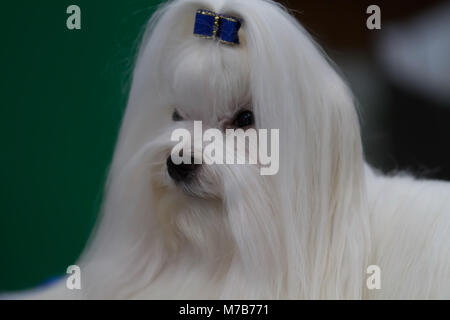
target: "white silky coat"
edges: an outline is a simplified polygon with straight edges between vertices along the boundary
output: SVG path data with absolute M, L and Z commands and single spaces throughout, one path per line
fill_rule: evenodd
M 375 173 L 364 161 L 358 119 L 351 92 L 321 50 L 297 21 L 280 5 L 266 0 L 179 0 L 166 3 L 153 16 L 144 35 L 134 71 L 131 90 L 107 184 L 102 212 L 89 245 L 81 260 L 82 289 L 70 291 L 63 286 L 46 292 L 43 297 L 91 299 L 95 298 L 178 299 L 204 298 L 261 299 L 450 299 L 450 183 L 434 181 L 420 181 L 408 176 L 385 176 Z M 165 161 L 171 150 L 170 132 L 179 127 L 191 128 L 192 120 L 202 120 L 205 127 L 222 129 L 222 122 L 230 120 L 243 105 L 250 107 L 256 118 L 256 128 L 280 128 L 280 162 L 278 175 L 260 176 L 258 165 L 203 165 L 192 184 L 181 188 L 169 178 Z M 230 46 L 196 37 L 192 34 L 196 10 L 201 8 L 242 18 L 243 23 L 239 33 L 240 45 Z M 369 290 L 366 285 L 368 265 L 380 266 L 381 289 Z M 176 108 L 185 121 L 172 122 L 171 115 Z

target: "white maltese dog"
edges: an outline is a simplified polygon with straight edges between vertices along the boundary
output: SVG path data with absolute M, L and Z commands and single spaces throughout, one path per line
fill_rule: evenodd
M 167 3 L 151 18 L 136 63 L 128 103 L 110 172 L 101 216 L 88 248 L 80 261 L 82 290 L 69 290 L 64 287 L 47 292 L 49 298 L 132 298 L 333 299 L 413 299 L 450 298 L 450 184 L 436 181 L 419 181 L 407 176 L 386 177 L 376 174 L 364 161 L 357 114 L 351 92 L 321 50 L 292 16 L 281 6 L 269 0 L 180 0 Z M 202 121 L 203 129 L 279 129 L 279 169 L 276 174 L 262 175 L 260 160 L 255 164 L 176 164 L 171 157 L 174 144 L 170 136 L 178 127 L 192 132 L 195 120 Z M 369 286 L 372 269 L 377 271 L 380 282 L 375 289 Z M 193 146 L 190 157 L 197 160 L 198 154 Z

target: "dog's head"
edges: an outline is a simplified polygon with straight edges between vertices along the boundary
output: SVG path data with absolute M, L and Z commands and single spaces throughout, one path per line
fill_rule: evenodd
M 147 272 L 149 281 L 153 281 L 163 268 L 195 268 L 201 266 L 211 271 L 210 280 L 220 275 L 243 273 L 248 281 L 270 277 L 269 285 L 298 293 L 316 278 L 310 276 L 311 258 L 316 265 L 315 272 L 326 273 L 330 243 L 344 224 L 355 224 L 353 214 L 361 202 L 362 159 L 357 118 L 349 90 L 301 26 L 282 8 L 273 2 L 260 0 L 198 1 L 186 0 L 170 2 L 155 14 L 144 37 L 135 68 L 129 100 L 111 170 L 101 224 L 94 242 L 107 260 L 109 256 L 120 257 L 123 268 L 134 275 Z M 277 148 L 279 156 L 276 175 L 261 175 L 261 159 L 249 164 L 206 164 L 204 152 L 209 142 L 197 134 L 193 121 L 201 121 L 203 133 L 208 129 L 226 138 L 228 129 L 241 129 L 237 134 L 244 135 L 252 129 L 280 130 L 276 147 L 269 134 L 268 150 Z M 243 23 L 238 33 L 239 43 L 232 46 L 210 39 L 195 37 L 193 31 L 197 9 L 204 9 L 238 18 Z M 243 148 L 223 148 L 225 156 L 250 158 L 251 144 Z M 194 163 L 176 163 L 172 157 L 175 146 L 188 144 L 180 154 Z M 171 139 L 178 128 L 191 134 L 191 139 L 182 142 Z M 291 282 L 300 277 L 304 287 Z

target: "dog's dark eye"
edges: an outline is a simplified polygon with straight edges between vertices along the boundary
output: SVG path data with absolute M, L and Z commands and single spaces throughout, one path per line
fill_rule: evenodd
M 245 110 L 238 113 L 233 122 L 233 126 L 237 127 L 238 128 L 243 128 L 248 127 L 254 125 L 254 116 L 252 112 L 253 111 Z
M 172 115 L 172 120 L 175 121 L 182 121 L 183 119 L 180 115 L 177 110 L 175 110 Z

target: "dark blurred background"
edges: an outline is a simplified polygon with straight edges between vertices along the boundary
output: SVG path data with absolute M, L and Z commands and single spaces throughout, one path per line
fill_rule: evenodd
M 357 99 L 366 158 L 368 162 L 388 173 L 407 171 L 419 177 L 450 180 L 450 1 L 431 0 L 427 1 L 351 1 L 347 0 L 333 1 L 305 1 L 283 0 L 281 3 L 292 9 L 295 15 L 312 35 L 324 48 L 349 83 Z M 369 30 L 366 26 L 366 20 L 370 15 L 365 10 L 371 5 L 378 5 L 381 12 L 381 30 Z
M 75 0 L 45 0 L 38 4 L 32 1 L 3 3 L 0 15 L 2 76 L 0 82 L 2 101 L 0 108 L 0 136 L 2 147 L 0 161 L 1 197 L 0 216 L 0 292 L 32 287 L 65 272 L 67 266 L 75 262 L 82 250 L 95 220 L 101 201 L 103 186 L 127 97 L 134 56 L 143 27 L 159 1 L 155 0 Z M 367 161 L 385 172 L 406 170 L 423 177 L 450 180 L 450 2 L 433 0 L 417 2 L 405 1 L 300 1 L 286 0 L 281 2 L 287 5 L 334 61 L 354 92 L 358 104 Z M 81 8 L 82 30 L 66 29 L 66 7 L 75 3 Z M 366 28 L 367 6 L 377 4 L 381 10 L 381 30 L 370 30 Z

